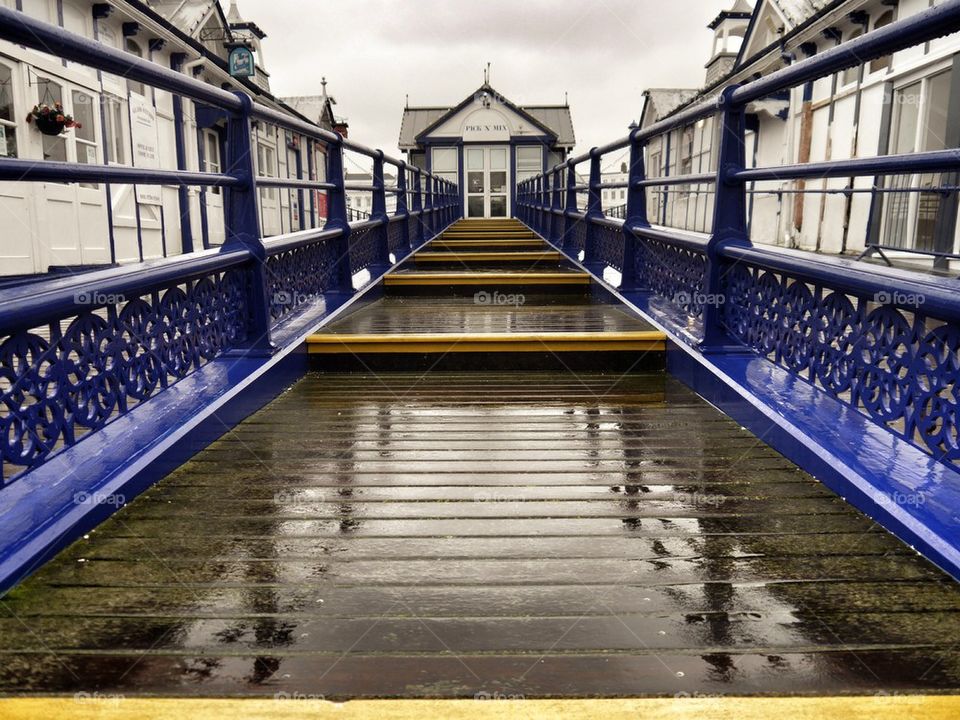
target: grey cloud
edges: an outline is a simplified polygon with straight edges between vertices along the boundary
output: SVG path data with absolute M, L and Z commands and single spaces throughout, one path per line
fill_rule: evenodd
M 338 102 L 337 111 L 349 119 L 353 138 L 395 155 L 404 95 L 409 93 L 412 104 L 454 104 L 480 85 L 485 62 L 492 62 L 492 85 L 518 103 L 560 103 L 568 90 L 580 151 L 624 134 L 629 123 L 640 115 L 642 90 L 653 86 L 701 86 L 712 37 L 704 26 L 731 1 L 714 0 L 485 0 L 479 3 L 472 0 L 342 0 L 338 3 L 295 0 L 238 0 L 241 13 L 268 33 L 263 52 L 276 95 L 318 94 L 323 74 Z

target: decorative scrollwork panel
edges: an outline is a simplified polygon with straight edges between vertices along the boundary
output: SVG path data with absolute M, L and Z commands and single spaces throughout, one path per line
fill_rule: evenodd
M 380 237 L 384 227 L 377 225 L 352 232 L 349 239 L 350 249 L 350 264 L 351 274 L 355 274 L 378 262 L 379 241 Z
M 757 352 L 931 454 L 936 459 L 955 466 L 960 462 L 960 328 L 923 314 L 921 304 L 912 310 L 884 302 L 885 298 L 855 296 L 830 287 L 807 283 L 789 275 L 741 263 L 729 267 L 724 275 L 724 323 L 731 334 Z
M 52 320 L 48 325 L 0 335 L 0 464 L 4 483 L 23 471 L 39 465 L 60 450 L 70 446 L 220 355 L 227 348 L 245 338 L 247 323 L 247 273 L 236 268 L 166 287 L 129 299 L 115 294 L 94 298 L 98 304 L 86 304 L 86 296 L 78 296 L 76 314 Z
M 593 229 L 596 234 L 596 247 L 599 260 L 603 262 L 608 266 L 622 272 L 624 260 L 624 241 L 622 229 L 596 224 Z
M 337 243 L 332 240 L 325 240 L 289 250 L 269 257 L 266 263 L 266 270 L 271 317 L 275 324 L 295 311 L 320 299 L 324 292 L 334 289 L 337 260 Z
M 655 294 L 671 302 L 688 315 L 694 318 L 702 317 L 704 298 L 703 291 L 706 268 L 706 256 L 693 250 L 651 238 L 637 238 L 636 271 L 638 279 Z

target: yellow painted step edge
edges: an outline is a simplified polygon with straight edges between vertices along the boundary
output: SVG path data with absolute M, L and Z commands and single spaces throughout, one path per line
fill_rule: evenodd
M 493 333 L 432 333 L 393 335 L 365 334 L 320 334 L 307 337 L 308 351 L 312 354 L 339 354 L 351 352 L 416 353 L 457 352 L 533 352 L 547 350 L 557 352 L 580 351 L 661 351 L 665 349 L 665 335 L 657 330 L 608 333 L 519 333 L 515 334 Z
M 459 260 L 466 261 L 507 260 L 558 260 L 562 257 L 560 253 L 555 251 L 508 251 L 500 252 L 496 251 L 486 252 L 428 252 L 415 252 L 414 259 L 419 262 L 446 262 Z
M 352 700 L 340 703 L 313 696 L 280 691 L 272 698 L 207 699 L 141 698 L 83 693 L 73 697 L 0 698 L 0 716 L 6 720 L 47 720 L 64 717 L 73 720 L 181 720 L 186 717 L 195 720 L 292 720 L 306 717 L 326 720 L 420 720 L 427 717 L 448 720 L 505 720 L 515 718 L 546 720 L 768 720 L 773 717 L 788 720 L 822 720 L 827 717 L 848 720 L 954 720 L 960 716 L 960 696 L 898 695 L 822 697 L 701 697 L 695 694 L 669 698 L 629 699 L 527 699 L 507 693 L 477 694 L 481 699 L 445 700 Z
M 488 284 L 511 285 L 590 285 L 591 277 L 585 273 L 548 273 L 540 272 L 518 273 L 428 273 L 403 272 L 385 275 L 384 284 L 388 286 L 449 285 L 469 285 Z

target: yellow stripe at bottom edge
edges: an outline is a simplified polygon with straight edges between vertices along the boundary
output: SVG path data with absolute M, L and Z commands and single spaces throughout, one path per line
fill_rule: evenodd
M 273 699 L 144 699 L 105 694 L 83 693 L 67 698 L 0 699 L 0 718 L 7 720 L 50 720 L 55 717 L 75 720 L 178 719 L 282 720 L 305 717 L 347 720 L 420 720 L 424 718 L 466 719 L 533 718 L 548 720 L 574 718 L 661 720 L 819 720 L 823 719 L 862 720 L 880 718 L 921 718 L 925 720 L 954 720 L 960 717 L 960 696 L 906 696 L 755 698 L 693 696 L 665 699 L 526 700 L 521 697 L 491 693 L 480 699 L 454 700 L 354 700 L 341 703 L 328 702 L 315 696 L 279 692 Z

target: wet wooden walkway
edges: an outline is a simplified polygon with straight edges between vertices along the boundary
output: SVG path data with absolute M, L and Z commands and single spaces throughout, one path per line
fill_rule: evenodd
M 59 693 L 85 692 L 213 696 L 299 694 L 328 697 L 546 697 L 950 691 L 960 687 L 960 586 L 663 372 L 393 371 L 312 374 L 124 509 L 0 601 L 0 692 Z M 346 319 L 338 331 L 377 332 L 384 327 L 375 306 Z M 404 332 L 424 329 L 410 307 L 388 299 L 382 306 Z M 437 299 L 411 297 L 427 314 L 435 316 Z M 467 309 L 450 327 L 479 322 L 477 311 Z

